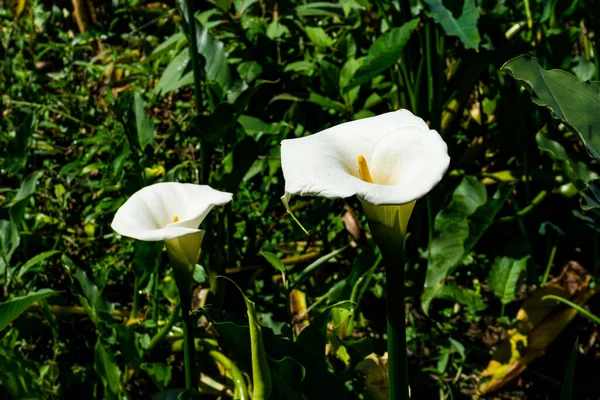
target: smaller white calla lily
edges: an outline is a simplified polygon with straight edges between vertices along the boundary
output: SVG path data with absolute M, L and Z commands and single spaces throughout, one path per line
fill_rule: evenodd
M 232 194 L 219 191 L 205 185 L 200 185 L 168 182 L 155 184 L 144 188 L 135 193 L 118 209 L 111 226 L 118 234 L 144 241 L 164 241 L 176 274 L 181 273 L 182 269 L 187 273 L 191 272 L 199 257 L 201 242 L 205 232 L 197 228 L 214 206 L 226 204 L 232 200 Z
M 290 195 L 317 196 L 332 198 L 343 198 L 356 195 L 362 203 L 373 233 L 380 236 L 377 232 L 393 230 L 394 234 L 404 235 L 415 201 L 425 195 L 441 180 L 449 165 L 449 158 L 446 144 L 435 130 L 430 130 L 424 121 L 407 110 L 400 110 L 368 118 L 341 124 L 312 135 L 301 138 L 284 140 L 281 144 L 281 160 L 285 183 L 285 194 L 282 198 L 287 208 Z

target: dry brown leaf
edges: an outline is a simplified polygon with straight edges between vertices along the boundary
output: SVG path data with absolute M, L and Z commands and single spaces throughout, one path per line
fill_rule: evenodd
M 544 296 L 553 295 L 567 299 L 582 307 L 595 294 L 595 290 L 589 288 L 591 277 L 578 263 L 572 261 L 565 266 L 559 277 L 552 280 L 545 286 L 535 291 L 527 298 L 517 314 L 517 323 L 515 327 L 506 331 L 506 338 L 498 347 L 487 367 L 481 375 L 478 390 L 479 395 L 487 394 L 499 389 L 523 372 L 532 361 L 544 354 L 547 348 L 578 313 L 575 309 L 563 305 L 554 299 L 541 300 Z

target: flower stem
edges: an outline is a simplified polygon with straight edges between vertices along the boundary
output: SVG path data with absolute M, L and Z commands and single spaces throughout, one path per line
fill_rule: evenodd
M 193 317 L 191 314 L 191 298 L 184 299 L 182 295 L 182 301 L 181 305 L 184 334 L 184 356 L 186 385 L 186 389 L 190 389 L 197 390 L 198 386 L 198 375 L 196 370 L 195 349 L 194 335 L 193 330 L 194 326 L 193 321 Z
M 381 249 L 383 254 L 386 276 L 387 298 L 387 321 L 388 373 L 389 391 L 388 398 L 391 400 L 409 400 L 408 368 L 406 344 L 405 309 L 405 291 L 404 276 L 405 258 L 403 244 L 387 251 Z

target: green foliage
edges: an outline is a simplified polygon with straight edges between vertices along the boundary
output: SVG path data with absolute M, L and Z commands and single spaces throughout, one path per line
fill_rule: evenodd
M 600 87 L 597 82 L 583 82 L 575 76 L 562 70 L 546 70 L 542 67 L 537 59 L 526 56 L 521 56 L 507 62 L 502 68 L 524 85 L 534 94 L 533 100 L 536 104 L 549 108 L 554 115 L 578 133 L 593 157 L 600 158 L 600 102 Z
M 385 387 L 354 369 L 364 360 L 380 360 L 385 350 L 385 276 L 381 257 L 368 232 L 359 201 L 296 198 L 288 205 L 308 232 L 299 229 L 279 200 L 284 191 L 279 148 L 282 139 L 302 137 L 348 121 L 407 107 L 442 134 L 452 160 L 449 172 L 434 190 L 416 203 L 406 242 L 407 331 L 412 398 L 459 398 L 470 392 L 503 328 L 512 328 L 508 313 L 547 276 L 553 280 L 567 261 L 575 260 L 590 272 L 591 288 L 599 276 L 600 193 L 598 156 L 598 39 L 600 15 L 593 0 L 572 2 L 380 1 L 365 0 L 268 2 L 229 0 L 194 2 L 195 29 L 190 37 L 187 2 L 91 1 L 97 17 L 81 32 L 70 1 L 32 1 L 0 4 L 0 307 L 7 308 L 0 343 L 0 398 L 190 398 L 198 394 L 184 389 L 179 296 L 162 243 L 139 243 L 116 236 L 109 226 L 118 207 L 139 188 L 160 181 L 197 182 L 235 193 L 232 204 L 208 217 L 201 258 L 194 270 L 195 328 L 202 397 L 239 396 L 252 388 L 246 378 L 254 375 L 249 325 L 254 329 L 255 349 L 264 348 L 260 372 L 269 371 L 272 399 L 372 398 Z M 548 398 L 557 393 L 541 376 L 563 381 L 561 350 L 572 345 L 575 334 L 590 342 L 592 317 L 600 313 L 594 299 L 556 342 L 518 387 L 507 385 L 500 397 Z M 589 368 L 578 368 L 571 398 L 595 397 L 589 374 L 598 364 L 592 348 L 577 358 Z M 216 275 L 226 275 L 239 285 L 250 305 L 232 292 L 232 286 L 213 282 Z M 200 84 L 195 86 L 192 58 L 197 59 Z
M 576 365 L 577 355 L 579 351 L 579 339 L 577 338 L 573 346 L 569 360 L 562 383 L 560 396 L 560 400 L 572 400 L 573 387 L 575 378 L 575 369 Z
M 8 325 L 31 305 L 57 293 L 55 291 L 48 289 L 42 289 L 37 291 L 28 293 L 27 295 L 13 298 L 0 304 L 0 330 L 2 330 Z
M 503 304 L 507 304 L 515 300 L 516 296 L 517 286 L 520 277 L 527 267 L 527 261 L 529 257 L 525 257 L 517 260 L 507 257 L 499 257 L 494 262 L 490 271 L 489 280 L 490 287 L 492 291 L 500 300 Z
M 443 287 L 444 279 L 453 271 L 476 244 L 483 234 L 493 222 L 494 217 L 502 207 L 508 191 L 500 189 L 489 199 L 484 185 L 474 177 L 466 176 L 452 194 L 452 199 L 449 205 L 438 214 L 435 219 L 435 236 L 431 244 L 431 254 L 426 276 L 425 287 L 422 298 L 424 311 L 428 314 L 431 301 L 438 296 Z
M 471 48 L 477 51 L 481 40 L 477 24 L 481 11 L 480 7 L 476 7 L 474 0 L 466 0 L 463 4 L 462 13 L 458 19 L 454 18 L 451 11 L 445 8 L 441 0 L 425 0 L 425 3 L 430 7 L 430 11 L 435 21 L 442 26 L 447 35 L 451 36 L 455 36 L 459 38 L 467 50 Z

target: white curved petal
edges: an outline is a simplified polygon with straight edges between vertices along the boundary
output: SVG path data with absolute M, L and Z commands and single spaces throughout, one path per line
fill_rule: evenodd
M 285 191 L 292 194 L 320 196 L 331 198 L 349 197 L 356 194 L 361 201 L 376 205 L 406 204 L 423 196 L 439 182 L 449 165 L 447 146 L 436 131 L 430 130 L 424 121 L 405 109 L 373 117 L 345 123 L 304 138 L 284 140 L 281 144 L 282 167 L 286 183 Z M 366 159 L 375 184 L 362 181 L 359 177 L 357 159 L 362 154 Z
M 159 241 L 178 237 L 198 232 L 198 226 L 214 206 L 228 203 L 232 198 L 232 194 L 215 190 L 208 186 L 200 185 L 169 182 L 165 183 L 158 183 L 144 188 L 133 194 L 118 210 L 111 225 L 114 230 L 121 235 L 147 241 Z

